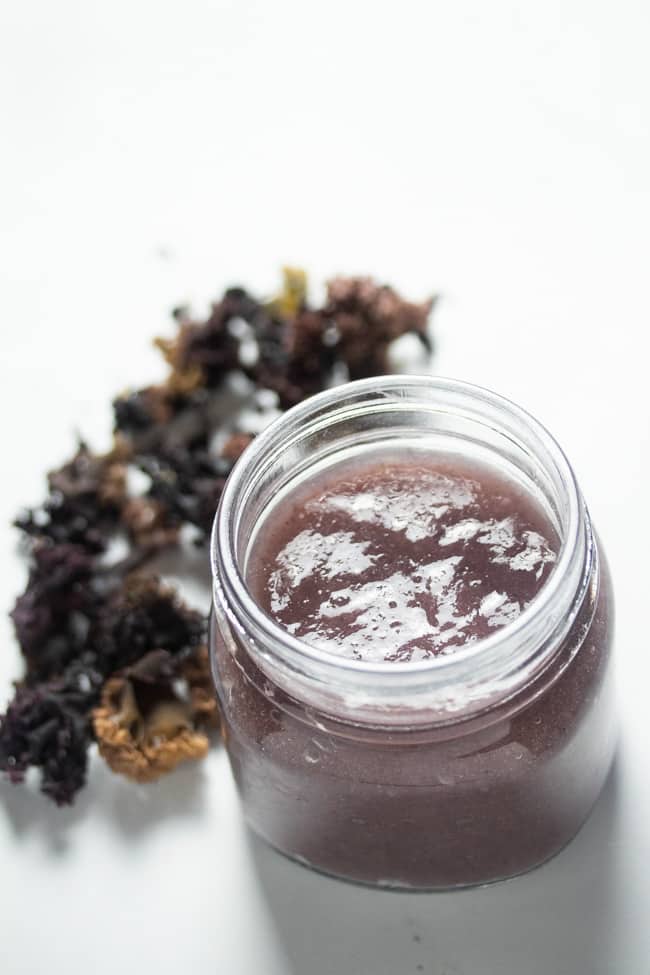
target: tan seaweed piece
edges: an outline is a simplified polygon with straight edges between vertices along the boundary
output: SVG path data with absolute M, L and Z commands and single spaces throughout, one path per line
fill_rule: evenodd
M 132 668 L 108 680 L 103 687 L 100 705 L 93 712 L 93 727 L 101 755 L 113 771 L 137 782 L 150 782 L 173 770 L 182 762 L 203 758 L 209 749 L 209 737 L 203 729 L 219 725 L 216 703 L 205 687 L 205 668 L 207 664 L 207 649 L 202 647 L 186 660 L 180 670 L 181 678 L 187 682 L 188 699 L 176 696 L 170 686 L 164 686 L 164 691 L 146 708 L 139 702 L 135 687 L 137 683 L 154 688 L 154 695 L 162 686 L 151 676 L 160 662 L 163 666 L 169 664 L 164 651 L 155 651 L 147 655 Z M 143 681 L 140 676 L 148 669 L 150 673 Z

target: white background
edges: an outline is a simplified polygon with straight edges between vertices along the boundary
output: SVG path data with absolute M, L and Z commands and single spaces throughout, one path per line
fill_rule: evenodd
M 0 266 L 2 466 L 0 497 L 2 606 L 9 609 L 25 575 L 8 522 L 20 504 L 41 498 L 44 470 L 71 453 L 76 427 L 102 446 L 108 440 L 110 396 L 122 387 L 156 378 L 160 369 L 149 337 L 168 328 L 168 310 L 182 300 L 202 304 L 233 280 L 268 293 L 283 262 L 305 265 L 318 283 L 334 271 L 375 273 L 417 298 L 438 290 L 436 371 L 493 387 L 529 408 L 555 432 L 574 464 L 612 563 L 618 601 L 617 655 L 622 733 L 616 772 L 586 829 L 556 861 L 526 877 L 489 889 L 445 895 L 398 895 L 367 891 L 317 877 L 262 848 L 244 833 L 224 754 L 148 788 L 135 788 L 94 763 L 89 787 L 72 810 L 59 811 L 23 790 L 0 786 L 0 969 L 4 974 L 137 972 L 250 975 L 644 975 L 650 971 L 650 778 L 648 774 L 648 574 L 649 386 L 650 70 L 647 63 L 650 19 L 646 2 L 459 0 L 452 2 L 339 2 L 70 0 L 3 2 L 0 14 Z M 7 698 L 20 661 L 3 613 L 0 704 Z

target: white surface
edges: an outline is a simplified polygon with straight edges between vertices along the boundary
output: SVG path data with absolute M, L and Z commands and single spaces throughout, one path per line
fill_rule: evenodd
M 337 270 L 375 272 L 416 296 L 444 292 L 436 316 L 437 372 L 490 385 L 531 409 L 556 433 L 573 462 L 611 559 L 618 599 L 618 664 L 623 737 L 618 772 L 588 825 L 562 856 L 534 874 L 494 888 L 450 895 L 394 895 L 361 890 L 312 875 L 246 840 L 223 753 L 146 790 L 135 789 L 97 766 L 75 809 L 61 812 L 5 784 L 0 789 L 0 968 L 4 974 L 134 972 L 263 975 L 644 975 L 650 971 L 650 780 L 647 762 L 648 657 L 647 620 L 650 452 L 647 271 L 650 217 L 650 71 L 646 52 L 650 17 L 646 3 L 545 2 L 367 3 L 251 2 L 35 1 L 1 7 L 0 93 L 2 112 L 0 260 L 3 353 L 0 368 L 4 471 L 0 492 L 2 602 L 8 610 L 24 576 L 7 522 L 20 504 L 42 496 L 42 471 L 70 453 L 76 426 L 100 443 L 107 433 L 109 396 L 123 385 L 154 379 L 160 366 L 148 343 L 177 301 L 201 302 L 235 279 L 269 291 L 282 261 L 299 262 L 320 278 Z M 8 623 L 1 617 L 0 704 L 19 665 Z

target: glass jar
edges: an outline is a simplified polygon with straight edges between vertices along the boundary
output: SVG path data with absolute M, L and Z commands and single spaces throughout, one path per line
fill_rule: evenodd
M 342 385 L 305 401 L 272 423 L 247 449 L 230 475 L 215 521 L 211 549 L 214 589 L 210 642 L 213 673 L 222 713 L 225 741 L 247 821 L 253 830 L 284 854 L 327 874 L 372 885 L 413 889 L 440 889 L 490 882 L 529 870 L 558 852 L 578 830 L 598 796 L 612 760 L 614 740 L 610 653 L 613 616 L 612 593 L 604 558 L 571 467 L 557 443 L 533 417 L 498 395 L 460 382 L 428 377 L 389 376 Z M 297 640 L 260 609 L 247 589 L 244 574 L 248 543 L 268 504 L 283 488 L 343 458 L 384 447 L 390 452 L 408 446 L 485 459 L 524 486 L 546 510 L 560 538 L 559 557 L 545 584 L 516 620 L 454 654 L 406 663 L 372 663 L 336 656 Z

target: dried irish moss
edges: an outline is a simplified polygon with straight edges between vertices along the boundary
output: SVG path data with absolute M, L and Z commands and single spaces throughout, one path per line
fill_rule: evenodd
M 71 460 L 58 470 L 51 472 L 48 477 L 49 495 L 40 509 L 28 509 L 16 519 L 15 525 L 29 536 L 37 540 L 45 540 L 58 544 L 67 543 L 81 546 L 90 552 L 97 553 L 102 551 L 119 520 L 121 507 L 126 497 L 126 468 L 115 453 L 103 457 L 92 454 L 84 443 L 80 443 L 77 452 Z
M 93 557 L 83 546 L 64 543 L 52 544 L 42 542 L 34 547 L 27 588 L 17 600 L 11 614 L 17 639 L 26 662 L 26 681 L 31 682 L 47 679 L 62 672 L 85 648 L 89 623 L 100 609 L 99 595 L 92 583 Z
M 24 684 L 18 687 L 6 713 L 0 720 L 0 766 L 14 783 L 22 782 L 27 770 L 31 765 L 41 770 L 41 791 L 59 805 L 72 803 L 76 792 L 85 784 L 87 764 L 87 752 L 92 739 L 92 729 L 89 717 L 89 711 L 96 699 L 103 681 L 102 675 L 93 669 L 91 661 L 72 664 L 59 678 L 32 686 Z
M 143 565 L 162 549 L 182 550 L 183 529 L 189 528 L 198 544 L 205 544 L 226 478 L 260 426 L 249 421 L 270 403 L 286 408 L 335 382 L 386 373 L 391 342 L 407 333 L 417 335 L 425 352 L 431 351 L 427 329 L 432 300 L 415 305 L 367 277 L 332 279 L 321 308 L 308 305 L 305 272 L 287 268 L 281 294 L 263 302 L 241 287 L 227 289 L 205 320 L 196 320 L 183 308 L 173 313 L 178 330 L 173 338 L 155 340 L 170 368 L 165 382 L 122 393 L 114 402 L 114 448 L 101 456 L 81 442 L 72 459 L 48 476 L 48 495 L 41 507 L 24 511 L 15 522 L 25 537 L 30 559 L 28 581 L 11 614 L 26 667 L 0 725 L 0 767 L 12 782 L 21 782 L 30 766 L 40 770 L 42 791 L 58 804 L 70 803 L 85 781 L 88 749 L 94 741 L 111 769 L 137 781 L 151 781 L 187 759 L 201 758 L 208 749 L 210 731 L 220 726 L 208 661 L 205 615 L 188 608 L 155 574 L 142 574 Z M 145 486 L 139 493 L 129 492 L 130 472 L 144 474 Z M 119 541 L 129 547 L 126 557 L 111 562 L 112 544 Z
M 103 686 L 100 705 L 93 711 L 93 725 L 100 753 L 113 770 L 141 783 L 155 780 L 185 760 L 202 758 L 208 750 L 209 740 L 204 728 L 210 726 L 211 709 L 204 709 L 201 689 L 195 688 L 193 698 L 188 681 L 182 679 L 193 670 L 185 668 L 164 649 L 147 654 L 126 670 L 110 678 Z
M 103 735 L 90 716 L 115 673 L 125 673 L 159 654 L 169 663 L 150 690 L 149 705 L 153 710 L 173 696 L 172 683 L 182 680 L 187 700 L 186 711 L 191 727 L 214 727 L 214 716 L 206 699 L 207 663 L 205 616 L 185 606 L 173 589 L 152 575 L 108 576 L 98 573 L 93 579 L 84 574 L 83 591 L 88 598 L 82 609 L 70 613 L 70 619 L 77 616 L 76 625 L 67 621 L 61 609 L 56 639 L 37 633 L 45 650 L 54 642 L 61 662 L 54 664 L 51 651 L 44 662 L 37 656 L 28 661 L 28 671 L 5 715 L 0 720 L 0 766 L 14 782 L 21 781 L 29 765 L 42 769 L 42 790 L 59 804 L 70 802 L 85 780 L 87 750 L 93 739 L 99 740 L 101 753 L 108 758 L 102 747 Z M 52 615 L 42 589 L 29 589 L 18 603 L 35 594 L 42 596 L 45 615 Z M 68 567 L 78 568 L 77 552 L 66 553 Z M 149 749 L 163 748 L 164 742 L 150 739 Z M 63 570 L 57 565 L 56 580 L 61 583 Z M 60 547 L 45 551 L 60 555 Z

